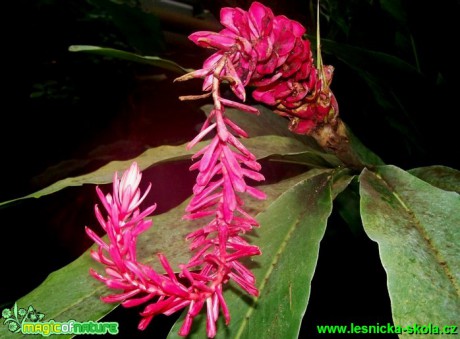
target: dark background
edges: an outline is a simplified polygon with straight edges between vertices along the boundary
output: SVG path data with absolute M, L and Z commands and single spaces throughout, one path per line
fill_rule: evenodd
M 116 48 L 147 55 L 155 55 L 175 61 L 184 67 L 198 68 L 209 53 L 188 41 L 187 36 L 196 30 L 219 30 L 218 13 L 222 6 L 249 7 L 250 1 L 182 1 L 193 6 L 193 12 L 187 16 L 171 9 L 157 9 L 144 2 L 144 13 L 138 1 L 125 1 L 123 6 L 110 1 L 58 0 L 20 0 L 2 3 L 2 104 L 0 141 L 2 154 L 0 201 L 16 198 L 38 190 L 60 179 L 89 172 L 112 160 L 130 159 L 150 147 L 166 144 L 178 145 L 192 139 L 203 118 L 199 103 L 178 101 L 177 96 L 200 92 L 201 82 L 171 83 L 177 75 L 158 68 L 100 56 L 68 52 L 69 45 L 93 45 Z M 338 100 L 342 118 L 362 142 L 388 163 L 407 169 L 421 166 L 444 165 L 458 169 L 458 71 L 457 58 L 459 2 L 454 0 L 433 1 L 387 0 L 323 0 L 321 8 L 321 32 L 324 64 L 334 64 L 335 74 L 332 88 Z M 0 208 L 5 273 L 0 286 L 0 305 L 6 307 L 38 285 L 52 271 L 66 265 L 91 245 L 83 230 L 83 226 L 93 222 L 92 207 L 96 201 L 92 186 L 66 190 L 42 199 L 22 202 Z M 316 324 L 367 324 L 391 322 L 390 303 L 386 289 L 385 274 L 378 258 L 377 246 L 360 231 L 353 230 L 334 212 L 321 247 L 320 256 L 301 336 L 313 337 Z M 164 169 L 164 175 L 156 174 L 154 199 L 163 203 L 159 212 L 166 210 L 189 195 L 193 176 L 179 166 Z M 144 332 L 136 332 L 138 317 L 135 311 L 118 308 L 107 319 L 120 321 L 123 332 L 132 337 L 163 337 L 176 317 L 160 317 Z M 303 1 L 260 1 L 272 8 L 275 14 L 283 14 L 304 24 L 311 35 L 315 33 L 315 2 Z M 34 271 L 23 272 L 17 258 L 25 253 L 31 262 L 39 263 Z M 166 185 L 168 175 L 178 176 L 174 190 Z

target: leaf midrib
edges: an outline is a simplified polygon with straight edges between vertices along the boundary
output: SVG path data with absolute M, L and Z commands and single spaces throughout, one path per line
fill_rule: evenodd
M 396 199 L 413 222 L 412 223 L 417 231 L 420 233 L 429 250 L 431 251 L 437 263 L 441 267 L 457 294 L 460 295 L 460 287 L 456 283 L 447 260 L 444 259 L 442 255 L 433 245 L 428 234 L 423 228 L 421 223 L 409 205 L 404 200 L 396 191 L 392 185 L 388 182 L 380 175 L 378 173 L 372 172 L 375 176 L 383 182 L 388 190 L 394 195 Z

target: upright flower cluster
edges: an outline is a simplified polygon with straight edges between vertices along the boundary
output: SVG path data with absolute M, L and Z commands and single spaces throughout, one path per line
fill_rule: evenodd
M 261 180 L 262 176 L 256 172 L 241 168 L 238 158 L 244 159 L 250 166 L 259 167 L 248 151 L 233 156 L 227 145 L 214 145 L 214 152 L 208 145 L 202 152 L 216 153 L 221 160 L 209 162 L 208 170 L 204 169 L 199 173 L 212 178 L 220 175 L 221 179 L 208 182 L 197 180 L 194 197 L 188 208 L 188 218 L 197 218 L 207 215 L 214 214 L 211 222 L 201 229 L 190 234 L 189 238 L 194 239 L 191 249 L 200 249 L 187 264 L 180 266 L 180 276 L 184 282 L 180 282 L 164 254 L 157 254 L 166 273 L 160 273 L 150 267 L 139 262 L 136 256 L 137 237 L 152 225 L 152 221 L 145 218 L 154 211 L 156 206 L 152 205 L 141 211 L 139 206 L 150 190 L 150 185 L 141 197 L 139 186 L 142 175 L 135 161 L 119 180 L 116 172 L 113 181 L 113 193 L 104 195 L 100 189 L 96 189 L 105 211 L 106 218 L 96 204 L 95 213 L 100 224 L 107 234 L 107 242 L 86 226 L 86 232 L 97 245 L 97 250 L 91 251 L 91 256 L 106 267 L 104 276 L 91 268 L 90 274 L 113 289 L 122 290 L 117 294 L 112 294 L 101 298 L 107 303 L 120 302 L 127 308 L 150 302 L 141 313 L 142 318 L 138 329 L 145 329 L 155 315 L 161 314 L 170 315 L 188 306 L 187 315 L 179 334 L 185 336 L 190 332 L 193 319 L 206 304 L 207 311 L 207 334 L 211 339 L 216 333 L 216 323 L 221 309 L 227 325 L 231 318 L 223 296 L 223 285 L 231 278 L 250 294 L 257 295 L 254 276 L 237 260 L 242 257 L 260 254 L 259 248 L 248 243 L 238 235 L 254 227 L 258 223 L 241 209 L 242 202 L 234 192 L 233 185 L 238 185 L 238 191 L 246 191 L 260 198 L 264 194 L 246 185 L 243 178 L 245 176 Z M 197 164 L 204 164 L 205 155 Z
M 274 16 L 271 9 L 254 1 L 247 12 L 239 8 L 222 8 L 219 19 L 225 28 L 218 33 L 204 31 L 193 33 L 189 38 L 199 46 L 218 50 L 204 62 L 202 69 L 193 72 L 182 78 L 198 77 L 204 78 L 203 91 L 211 91 L 212 81 L 218 69 L 220 78 L 224 80 L 228 77 L 232 90 L 241 100 L 245 100 L 244 87 L 248 85 L 254 86 L 253 98 L 261 102 L 275 107 L 275 112 L 290 118 L 290 129 L 296 133 L 309 134 L 318 126 L 326 122 L 329 117 L 335 117 L 338 113 L 337 103 L 329 87 L 332 78 L 333 66 L 326 66 L 317 71 L 314 65 L 309 41 L 303 38 L 306 31 L 301 24 L 282 15 Z M 220 64 L 225 59 L 224 67 Z

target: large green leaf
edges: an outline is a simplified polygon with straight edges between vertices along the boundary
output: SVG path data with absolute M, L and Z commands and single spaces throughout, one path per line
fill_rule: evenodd
M 315 168 L 315 167 L 322 168 L 334 168 L 339 166 L 343 166 L 343 164 L 335 155 L 317 151 L 312 150 L 295 153 L 276 156 L 272 156 L 271 159 L 273 161 L 277 161 L 287 163 L 299 164 L 304 165 Z
M 86 184 L 104 184 L 112 181 L 114 172 L 127 169 L 133 161 L 137 162 L 141 170 L 143 170 L 151 166 L 161 164 L 161 163 L 187 159 L 198 149 L 206 145 L 207 141 L 203 141 L 195 146 L 192 150 L 187 150 L 186 145 L 172 146 L 165 145 L 149 149 L 137 157 L 133 159 L 121 161 L 112 161 L 93 172 L 79 176 L 63 179 L 43 189 L 26 196 L 0 203 L 0 206 L 19 200 L 30 198 L 39 198 L 46 195 L 54 193 L 66 187 L 79 186 Z M 252 138 L 242 141 L 253 153 L 258 159 L 266 158 L 271 155 L 281 155 L 301 152 L 306 146 L 298 141 L 289 137 L 269 136 L 262 136 L 260 137 Z
M 378 243 L 381 260 L 387 274 L 387 281 L 391 301 L 394 324 L 400 326 L 423 325 L 432 324 L 438 326 L 457 325 L 460 317 L 460 197 L 457 193 L 445 191 L 435 187 L 394 166 L 381 166 L 373 172 L 365 169 L 360 177 L 361 212 L 364 228 L 369 237 Z
M 331 188 L 334 170 L 312 170 L 303 175 L 303 179 L 284 193 L 257 217 L 261 226 L 255 233 L 255 241 L 262 251 L 262 255 L 254 259 L 249 264 L 256 277 L 260 295 L 257 299 L 249 298 L 237 288 L 227 288 L 224 294 L 233 319 L 227 328 L 222 319 L 219 320 L 217 338 L 261 338 L 297 338 L 303 316 L 309 300 L 310 286 L 317 262 L 320 242 L 324 234 L 328 217 L 332 208 L 332 195 Z M 205 314 L 201 314 L 195 319 L 193 331 L 188 338 L 206 338 Z M 183 315 L 170 331 L 168 339 L 179 338 L 177 333 L 183 319 Z M 347 185 L 339 185 L 337 192 L 342 189 Z M 344 183 L 341 178 L 337 183 Z
M 452 191 L 460 193 L 460 171 L 446 166 L 438 165 L 422 167 L 412 169 L 408 171 L 408 172 L 429 183 L 434 186 L 448 191 Z
M 74 52 L 82 52 L 110 57 L 144 64 L 161 68 L 178 73 L 179 74 L 184 74 L 193 70 L 187 69 L 182 67 L 173 61 L 153 56 L 145 56 L 125 51 L 112 48 L 96 46 L 86 45 L 69 45 L 69 51 Z

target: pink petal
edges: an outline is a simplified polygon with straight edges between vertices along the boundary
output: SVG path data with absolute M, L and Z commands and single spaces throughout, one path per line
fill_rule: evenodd
M 243 279 L 238 275 L 234 274 L 236 273 L 231 272 L 230 274 L 229 272 L 229 277 L 233 279 L 237 284 L 251 295 L 256 296 L 258 296 L 259 292 L 257 288 L 251 283 L 250 283 Z
M 110 295 L 103 297 L 101 297 L 101 300 L 107 303 L 123 302 L 125 300 L 133 296 L 134 296 L 140 292 L 140 290 L 136 289 L 123 293 Z
M 125 307 L 133 307 L 138 306 L 150 300 L 156 296 L 156 294 L 154 293 L 150 293 L 140 298 L 132 298 L 121 303 Z
M 238 34 L 247 39 L 250 38 L 250 33 L 248 19 L 246 12 L 239 8 L 230 8 L 226 7 L 221 9 L 220 16 L 220 22 L 226 27 L 234 33 Z
M 246 92 L 244 86 L 233 65 L 233 64 L 230 59 L 226 59 L 226 65 L 225 70 L 227 74 L 232 80 L 230 84 L 232 90 L 235 94 L 240 100 L 245 101 L 246 97 Z
M 225 116 L 224 118 L 224 122 L 239 135 L 243 137 L 249 137 L 249 135 L 241 128 L 233 122 L 227 118 Z
M 239 109 L 245 112 L 246 112 L 254 114 L 259 115 L 260 113 L 257 108 L 233 101 L 224 98 L 220 98 L 221 103 L 225 106 L 226 106 Z
M 281 77 L 282 75 L 281 73 L 277 73 L 270 77 L 263 78 L 259 80 L 251 82 L 254 86 L 261 87 L 269 85 L 273 83 Z
M 229 310 L 225 300 L 222 293 L 222 285 L 218 285 L 217 287 L 216 285 L 216 293 L 219 299 L 220 305 L 221 306 L 225 321 L 226 325 L 228 325 L 229 324 L 231 319 Z
M 259 37 L 263 37 L 268 35 L 272 31 L 274 15 L 270 8 L 267 7 L 258 2 L 253 2 L 250 7 L 248 11 L 249 16 L 256 29 L 259 34 Z
M 196 44 L 201 47 L 209 48 L 213 48 L 221 50 L 226 51 L 230 50 L 233 45 L 235 45 L 236 41 L 234 37 L 230 37 L 219 33 L 206 31 L 199 31 L 190 35 L 189 38 L 191 40 Z
M 306 31 L 305 27 L 298 22 L 293 20 L 291 20 L 291 29 L 293 33 L 295 36 L 300 38 L 304 35 Z
M 207 320 L 206 324 L 207 334 L 208 338 L 214 338 L 216 334 L 216 325 L 215 323 L 217 319 L 214 317 L 214 313 L 212 311 L 212 302 L 211 298 L 206 299 L 207 309 Z
M 208 70 L 208 72 L 211 71 L 215 68 L 215 66 L 220 60 L 224 54 L 224 52 L 223 51 L 219 51 L 213 54 L 204 61 L 203 65 L 203 69 Z
M 225 144 L 222 148 L 225 159 L 226 159 L 229 166 L 227 169 L 228 171 L 229 169 L 229 173 L 232 173 L 241 178 L 242 176 L 241 167 L 239 163 L 236 159 L 233 153 L 230 148 L 226 145 Z
M 236 34 L 239 34 L 239 29 L 235 26 L 234 21 L 234 14 L 239 10 L 235 8 L 225 7 L 220 9 L 220 20 L 221 24 Z
M 249 186 L 246 187 L 246 192 L 252 196 L 258 199 L 262 200 L 266 199 L 266 194 L 263 192 L 259 190 Z
M 283 77 L 288 78 L 292 75 L 297 71 L 299 70 L 302 65 L 302 60 L 298 59 L 292 60 L 290 62 L 288 58 L 288 60 L 284 65 L 283 63 L 282 69 Z
M 199 168 L 200 172 L 206 172 L 210 167 L 213 163 L 211 160 L 214 156 L 215 154 L 219 153 L 219 148 L 217 147 L 219 143 L 219 138 L 215 137 L 214 137 L 206 151 L 200 161 L 200 166 Z
M 215 125 L 217 124 L 213 123 L 204 130 L 199 133 L 194 139 L 187 144 L 186 149 L 189 150 L 192 148 L 199 142 L 211 131 L 217 126 Z

